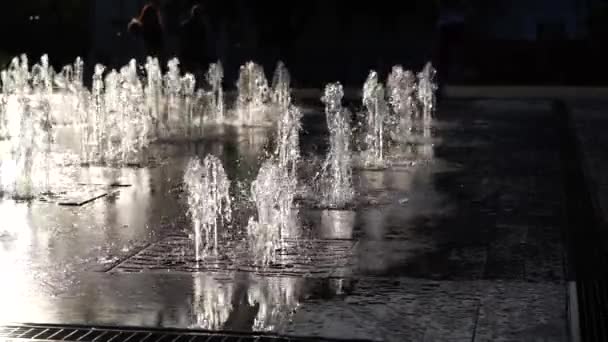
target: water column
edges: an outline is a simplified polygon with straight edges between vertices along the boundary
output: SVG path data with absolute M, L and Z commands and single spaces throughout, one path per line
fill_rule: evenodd
M 288 171 L 290 177 L 296 179 L 297 164 L 300 157 L 300 139 L 299 135 L 301 130 L 301 123 L 302 113 L 296 106 L 290 106 L 283 110 L 277 125 L 277 149 L 276 154 L 278 157 L 278 162 L 280 167 Z
M 8 112 L 7 110 L 10 93 L 10 82 L 7 70 L 2 70 L 0 73 L 0 80 L 2 87 L 2 94 L 0 94 L 0 141 L 9 137 L 8 122 Z
M 84 85 L 84 63 L 80 57 L 75 58 L 74 67 L 74 77 L 73 81 L 74 87 L 75 88 L 79 91 L 83 89 Z
M 11 63 L 9 70 L 10 83 L 13 88 L 13 92 L 16 100 L 19 114 L 16 118 L 10 118 L 13 122 L 9 124 L 9 129 L 14 132 L 19 132 L 17 136 L 12 136 L 11 141 L 12 152 L 16 167 L 14 183 L 14 197 L 21 199 L 29 199 L 33 198 L 35 193 L 33 176 L 36 147 L 36 132 L 34 131 L 37 126 L 35 115 L 32 105 L 30 95 L 31 90 L 29 85 L 30 77 L 28 60 L 26 55 L 21 55 L 21 58 L 14 58 Z
M 343 88 L 340 83 L 334 83 L 326 86 L 322 100 L 325 104 L 325 109 L 330 136 L 330 149 L 324 164 L 322 174 L 321 190 L 323 193 L 322 205 L 331 208 L 341 208 L 347 205 L 352 201 L 354 194 L 352 183 L 352 160 L 351 143 L 352 133 L 350 123 L 350 112 L 342 107 L 342 99 L 344 95 Z
M 126 165 L 128 158 L 129 147 L 132 139 L 131 132 L 132 129 L 130 120 L 131 116 L 130 109 L 130 92 L 129 77 L 130 71 L 128 66 L 123 66 L 120 71 L 118 87 L 119 86 L 119 110 L 116 114 L 119 134 L 118 139 L 120 140 L 119 157 L 119 165 L 122 166 Z
M 378 76 L 375 71 L 371 71 L 363 87 L 363 104 L 366 110 L 365 141 L 365 149 L 363 159 L 363 163 L 365 167 L 385 167 L 384 152 L 385 128 L 385 124 L 388 114 L 388 109 L 385 97 L 385 93 L 383 85 L 378 80 Z
M 48 96 L 52 95 L 53 91 L 53 84 L 54 72 L 53 68 L 49 64 L 49 60 L 48 55 L 44 54 L 41 58 L 41 65 L 40 63 L 41 69 L 40 68 L 41 75 L 40 73 L 42 83 L 42 87 L 41 91 Z
M 113 163 L 118 159 L 119 149 L 115 147 L 115 142 L 120 136 L 119 128 L 120 118 L 120 110 L 121 106 L 119 100 L 120 90 L 119 75 L 116 70 L 111 70 L 106 76 L 104 80 L 105 88 L 104 100 L 106 117 L 105 132 L 105 158 L 106 163 Z
M 145 165 L 147 161 L 146 149 L 149 143 L 149 134 L 151 130 L 151 118 L 147 114 L 145 94 L 144 86 L 137 73 L 137 68 L 134 59 L 131 64 L 130 83 L 130 92 L 131 96 L 130 101 L 131 110 L 130 111 L 134 142 L 130 152 L 133 152 L 134 158 L 133 162 L 141 166 Z
M 418 98 L 422 106 L 422 133 L 423 137 L 422 156 L 427 159 L 431 159 L 433 156 L 433 148 L 431 138 L 431 125 L 433 116 L 436 110 L 436 95 L 435 93 L 438 88 L 435 80 L 436 76 L 436 71 L 430 62 L 428 62 L 418 76 L 419 81 L 418 94 Z
M 161 119 L 161 108 L 163 79 L 158 58 L 148 57 L 145 65 L 146 73 L 146 83 L 145 92 L 149 115 L 155 127 L 155 133 L 158 138 L 159 135 L 159 123 Z
M 283 240 L 289 228 L 296 224 L 293 202 L 297 183 L 295 177 L 290 177 L 287 169 L 281 167 L 276 161 L 269 159 L 263 163 L 256 178 L 251 187 L 251 197 L 256 206 L 257 212 L 257 220 L 251 218 L 247 228 L 250 243 L 257 263 L 264 266 L 276 260 L 276 251 L 281 248 Z
M 211 105 L 213 113 L 210 119 L 216 123 L 223 123 L 225 118 L 224 98 L 223 89 L 223 85 L 224 71 L 221 62 L 218 61 L 217 63 L 212 63 L 206 75 L 206 79 L 208 83 L 211 87 L 211 92 L 212 98 Z M 201 126 L 202 128 L 202 121 Z
M 252 62 L 248 62 L 240 68 L 239 77 L 237 85 L 238 92 L 237 103 L 236 107 L 238 124 L 246 126 L 256 126 L 264 124 L 266 120 L 265 113 L 266 106 L 269 96 L 269 89 L 267 80 L 263 68 L 259 65 Z
M 406 142 L 413 129 L 412 123 L 415 116 L 417 107 L 416 90 L 417 87 L 415 74 L 408 70 L 404 70 L 402 66 L 395 65 L 388 77 L 386 89 L 389 101 L 390 109 L 391 139 L 397 142 Z
M 146 106 L 143 86 L 137 73 L 137 65 L 135 60 L 131 60 L 128 66 L 121 68 L 121 102 L 124 103 L 122 113 L 121 131 L 123 164 L 141 165 L 145 162 L 144 157 L 145 148 L 148 144 L 149 122 L 149 118 L 146 114 Z
M 218 247 L 218 229 L 225 229 L 232 218 L 231 203 L 231 198 L 229 193 L 230 183 L 220 160 L 212 155 L 207 155 L 202 164 L 198 158 L 194 157 L 189 162 L 184 177 L 184 181 L 188 195 L 189 212 L 193 224 L 196 262 L 200 261 L 206 256 L 208 251 L 212 251 L 217 255 Z
M 20 96 L 18 99 L 21 111 L 20 120 L 19 136 L 13 145 L 15 155 L 14 159 L 16 163 L 17 169 L 15 180 L 14 192 L 14 197 L 20 199 L 30 199 L 34 197 L 33 171 L 36 143 L 35 139 L 36 137 L 34 130 L 36 124 L 34 114 L 31 105 L 31 100 L 25 96 Z
M 92 94 L 94 117 L 94 125 L 95 153 L 97 157 L 97 161 L 100 163 L 105 163 L 106 161 L 107 132 L 106 113 L 104 97 L 104 88 L 103 75 L 105 68 L 102 64 L 97 64 L 95 66 L 92 84 Z
M 193 137 L 192 131 L 193 127 L 194 105 L 194 96 L 195 92 L 196 82 L 195 78 L 193 74 L 187 73 L 182 77 L 181 82 L 181 87 L 182 93 L 184 97 L 184 113 L 185 119 L 183 123 L 185 133 L 188 139 L 192 139 Z
M 73 69 L 68 70 L 74 74 L 69 81 L 68 86 L 72 95 L 71 97 L 75 98 L 76 102 L 75 112 L 79 115 L 79 123 L 81 139 L 81 164 L 88 165 L 98 163 L 100 158 L 99 153 L 97 130 L 97 114 L 95 105 L 96 97 L 84 87 L 82 77 L 83 67 L 81 59 L 77 58 L 73 65 Z M 94 106 L 89 106 L 92 101 Z
M 272 86 L 272 98 L 274 102 L 279 108 L 279 110 L 289 107 L 291 100 L 291 93 L 290 84 L 291 78 L 288 70 L 282 61 L 278 61 L 277 65 L 273 75 Z
M 42 55 L 40 64 L 35 64 L 32 68 L 31 79 L 32 83 L 33 95 L 31 98 L 33 100 L 34 120 L 38 122 L 35 135 L 38 137 L 43 155 L 42 159 L 44 172 L 43 179 L 44 179 L 43 192 L 48 194 L 51 190 L 50 182 L 51 152 L 53 135 L 52 131 L 51 108 L 50 102 L 52 94 L 53 72 L 49 64 L 47 55 Z
M 178 120 L 180 107 L 181 78 L 179 65 L 180 63 L 177 58 L 173 58 L 168 63 L 168 71 L 164 78 L 165 96 L 167 99 L 167 106 L 166 113 L 163 117 L 163 121 L 165 128 L 167 134 L 171 135 L 172 121 L 174 120 Z
M 8 95 L 5 86 L 5 82 L 7 78 L 7 73 L 3 70 L 0 75 L 2 86 L 2 92 L 0 95 L 0 141 L 6 139 L 8 136 L 7 121 L 7 117 Z M 3 156 L 0 155 L 0 197 L 3 195 L 4 191 L 3 181 L 2 177 L 3 169 Z
M 436 95 L 435 93 L 438 88 L 436 81 L 436 71 L 430 62 L 425 65 L 423 70 L 418 75 L 419 84 L 418 87 L 418 99 L 422 105 L 423 110 L 422 117 L 423 125 L 428 125 L 431 123 L 432 117 L 436 109 Z

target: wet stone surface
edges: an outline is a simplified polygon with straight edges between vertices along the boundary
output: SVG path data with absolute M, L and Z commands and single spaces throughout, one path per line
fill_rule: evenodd
M 108 179 L 132 186 L 79 207 L 63 207 L 48 203 L 17 203 L 6 199 L 0 203 L 0 273 L 13 280 L 0 284 L 0 302 L 11 311 L 0 309 L 0 322 L 19 322 L 126 325 L 240 331 L 272 331 L 280 334 L 399 341 L 567 340 L 566 290 L 561 222 L 564 208 L 559 139 L 549 102 L 464 101 L 443 103 L 432 132 L 436 142 L 431 160 L 380 171 L 355 170 L 353 177 L 358 196 L 383 200 L 348 211 L 321 210 L 300 205 L 292 234 L 295 242 L 286 249 L 288 262 L 268 272 L 253 267 L 242 237 L 253 206 L 245 199 L 267 147 L 272 145 L 271 134 L 262 130 L 226 129 L 220 138 L 195 143 L 157 144 L 152 147 L 156 167 L 112 170 L 97 167 L 78 169 L 70 174 L 73 183 L 106 184 Z M 222 257 L 213 265 L 193 261 L 185 197 L 180 190 L 188 157 L 209 153 L 219 156 L 233 185 L 236 212 Z M 327 138 L 319 114 L 306 114 L 302 139 L 304 162 L 323 156 Z
M 608 222 L 608 178 L 606 170 L 608 166 L 608 138 L 605 133 L 605 130 L 608 125 L 608 117 L 606 117 L 606 102 L 597 101 L 591 102 L 579 102 L 569 102 L 572 120 L 583 158 L 583 169 L 587 177 L 590 182 L 589 186 L 593 193 L 592 195 L 599 213 L 601 213 L 604 222 Z

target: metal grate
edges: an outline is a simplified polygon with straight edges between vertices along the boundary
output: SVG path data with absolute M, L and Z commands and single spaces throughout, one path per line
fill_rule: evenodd
M 0 340 L 5 341 L 54 341 L 83 342 L 254 342 L 293 342 L 316 341 L 326 342 L 339 341 L 320 338 L 310 338 L 282 336 L 262 334 L 225 333 L 202 331 L 169 329 L 171 330 L 109 327 L 96 327 L 49 325 L 25 324 L 26 325 L 0 326 Z
M 251 272 L 266 276 L 273 276 L 327 278 L 350 276 L 352 267 L 356 242 L 352 240 L 285 240 L 283 248 L 277 251 L 275 262 L 263 267 L 259 266 L 254 255 L 244 242 L 223 246 L 219 254 L 206 257 L 197 263 L 194 253 L 194 246 L 192 240 L 187 237 L 179 235 L 167 237 L 159 242 L 151 245 L 113 267 L 109 272 L 183 272 L 187 273 L 196 272 L 228 272 L 232 271 Z

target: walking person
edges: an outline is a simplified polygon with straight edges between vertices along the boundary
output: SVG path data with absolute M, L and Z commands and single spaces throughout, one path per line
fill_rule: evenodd
M 143 27 L 141 23 L 137 18 L 133 18 L 128 25 L 127 29 L 129 41 L 129 44 L 132 48 L 130 55 L 130 57 L 135 58 L 139 62 L 145 61 L 146 55 L 145 57 L 146 52 L 145 45 L 143 38 Z
M 134 31 L 140 31 L 144 43 L 145 53 L 148 56 L 156 57 L 162 60 L 164 52 L 164 26 L 160 9 L 160 0 L 148 0 L 146 4 L 142 9 L 139 16 L 131 21 Z
M 197 76 L 197 80 L 201 78 L 208 66 L 212 61 L 209 52 L 208 36 L 209 26 L 206 10 L 207 10 L 202 1 L 198 1 L 191 7 L 189 17 L 180 24 L 180 60 L 185 70 L 190 72 Z

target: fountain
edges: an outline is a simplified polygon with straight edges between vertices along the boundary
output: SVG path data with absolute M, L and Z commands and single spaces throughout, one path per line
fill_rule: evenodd
M 100 163 L 105 163 L 106 159 L 107 134 L 105 101 L 103 96 L 104 90 L 103 74 L 105 69 L 103 65 L 97 64 L 94 71 L 92 87 L 93 119 L 94 120 L 93 131 L 93 137 L 95 140 L 95 152 Z
M 145 113 L 145 103 L 143 86 L 137 74 L 137 66 L 135 60 L 131 60 L 128 66 L 121 68 L 120 75 L 120 81 L 119 102 L 122 109 L 120 113 L 121 117 L 118 122 L 121 135 L 119 138 L 120 144 L 120 156 L 119 165 L 140 165 L 145 162 L 144 150 L 148 143 L 148 135 L 150 128 L 149 118 Z
M 8 112 L 9 90 L 9 84 L 8 75 L 7 71 L 3 70 L 0 73 L 0 82 L 2 85 L 2 94 L 0 94 L 0 141 L 9 138 L 8 121 Z
M 422 106 L 422 120 L 424 125 L 429 125 L 432 119 L 432 117 L 436 109 L 436 95 L 435 93 L 438 88 L 436 81 L 436 71 L 429 61 L 418 75 L 418 98 Z
M 388 114 L 388 109 L 385 97 L 385 93 L 383 85 L 378 80 L 378 76 L 375 71 L 371 71 L 363 87 L 363 104 L 366 110 L 365 131 L 365 140 L 364 138 L 365 149 L 362 154 L 362 163 L 365 168 L 382 168 L 386 167 L 385 154 L 385 125 Z
M 428 62 L 418 76 L 419 81 L 418 92 L 418 97 L 422 107 L 422 145 L 420 151 L 423 158 L 429 160 L 433 158 L 433 148 L 431 132 L 431 123 L 436 110 L 436 91 L 438 87 L 435 80 L 436 76 L 436 71 L 430 62 Z
M 220 160 L 212 155 L 207 155 L 202 164 L 196 156 L 189 161 L 184 177 L 184 181 L 188 195 L 189 212 L 193 223 L 194 229 L 195 254 L 197 262 L 203 259 L 211 251 L 217 254 L 218 244 L 218 229 L 224 229 L 228 228 L 227 224 L 231 221 L 231 198 L 229 192 L 230 184 Z
M 177 58 L 173 58 L 167 63 L 168 70 L 164 78 L 164 92 L 166 99 L 166 112 L 162 114 L 162 121 L 164 125 L 165 133 L 165 137 L 172 134 L 172 126 L 177 122 L 179 122 L 180 112 L 180 96 L 182 83 L 179 65 L 180 63 Z
M 15 160 L 17 168 L 15 174 L 14 197 L 20 199 L 32 199 L 35 195 L 33 172 L 33 168 L 36 155 L 36 139 L 37 135 L 35 129 L 37 126 L 35 115 L 31 105 L 31 101 L 28 97 L 22 96 L 19 99 L 21 111 L 21 116 L 19 128 L 19 136 L 14 139 L 13 146 L 13 160 Z
M 277 65 L 273 75 L 272 86 L 272 99 L 275 104 L 281 109 L 289 107 L 291 101 L 290 76 L 289 72 L 283 62 L 279 61 Z
M 297 183 L 295 178 L 289 176 L 288 171 L 271 159 L 263 163 L 256 179 L 251 186 L 251 196 L 257 208 L 257 220 L 251 218 L 247 229 L 257 263 L 264 265 L 274 262 L 277 256 L 276 252 L 279 248 L 289 229 L 295 225 L 295 214 L 293 202 Z
M 325 108 L 330 136 L 330 149 L 323 166 L 323 169 L 320 174 L 320 190 L 323 194 L 321 205 L 325 207 L 334 208 L 342 208 L 351 203 L 354 197 L 354 192 L 352 184 L 352 171 L 351 138 L 352 134 L 350 124 L 350 112 L 342 107 L 342 99 L 344 95 L 343 88 L 340 83 L 334 83 L 326 86 L 322 100 L 325 104 Z
M 211 87 L 211 100 L 210 107 L 212 111 L 211 120 L 216 123 L 223 123 L 225 119 L 224 97 L 222 84 L 224 75 L 224 71 L 221 62 L 218 61 L 217 63 L 212 63 L 206 75 L 206 79 Z
M 146 102 L 150 118 L 153 123 L 156 135 L 159 136 L 159 123 L 161 119 L 161 105 L 163 94 L 163 77 L 158 58 L 148 57 L 145 65 L 146 75 L 146 88 L 145 86 Z
M 416 88 L 416 77 L 412 71 L 404 70 L 402 66 L 398 65 L 393 67 L 391 72 L 388 77 L 386 89 L 389 100 L 390 110 L 391 140 L 398 142 L 406 142 L 412 132 L 412 122 L 417 115 Z
M 297 164 L 300 157 L 300 139 L 299 135 L 301 130 L 301 123 L 302 113 L 296 106 L 289 106 L 288 108 L 284 109 L 278 122 L 277 147 L 276 156 L 277 154 L 279 166 L 284 169 L 288 170 L 288 174 L 295 179 L 296 177 Z
M 252 62 L 248 62 L 240 68 L 239 77 L 237 84 L 238 94 L 236 106 L 237 120 L 237 125 L 252 126 L 265 126 L 268 124 L 267 111 L 267 106 L 269 99 L 269 89 L 267 80 L 263 68 L 259 65 Z
M 40 64 L 35 64 L 32 68 L 31 76 L 32 88 L 35 93 L 41 96 L 44 95 L 51 95 L 53 90 L 53 80 L 54 72 L 49 65 L 48 55 L 43 55 L 41 58 Z
M 46 195 L 51 195 L 51 187 L 50 174 L 52 165 L 51 164 L 51 156 L 53 140 L 53 127 L 51 119 L 51 106 L 49 102 L 48 96 L 39 98 L 37 105 L 34 109 L 36 112 L 35 117 L 37 117 L 39 122 L 39 127 L 40 133 L 38 137 L 41 140 L 40 145 L 43 156 L 43 180 L 44 182 L 41 188 L 42 193 Z
M 8 122 L 7 117 L 7 101 L 8 103 L 7 97 L 3 92 L 0 96 L 0 144 L 4 139 L 8 138 L 8 131 L 7 126 Z M 3 157 L 0 149 L 0 198 L 4 195 L 3 173 Z M 6 72 L 2 71 L 2 80 L 4 80 L 6 76 Z
M 193 138 L 193 131 L 192 131 L 194 120 L 195 103 L 194 102 L 195 98 L 194 97 L 196 85 L 196 80 L 193 74 L 187 73 L 181 78 L 181 85 L 182 93 L 184 97 L 184 106 L 183 110 L 186 118 L 183 122 L 184 125 L 183 130 L 188 138 Z

